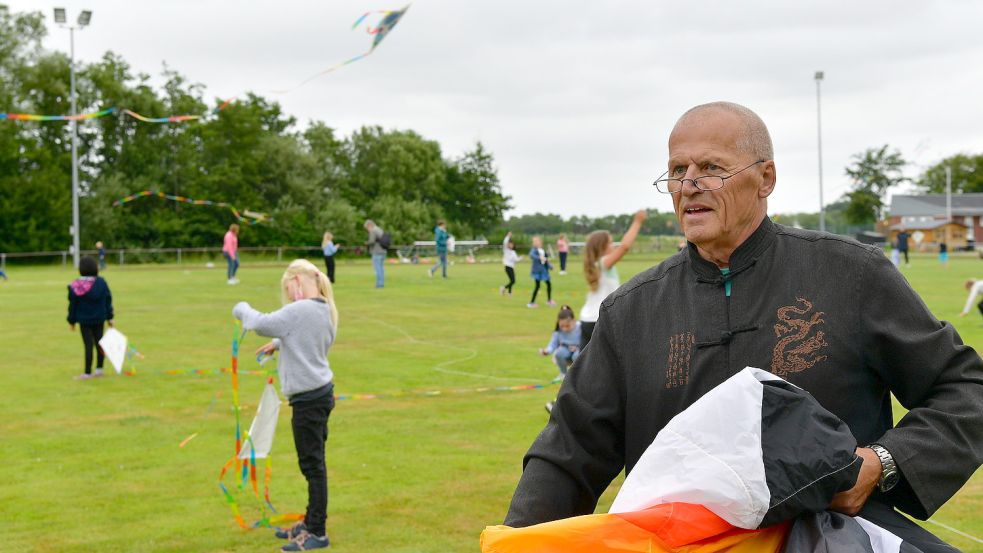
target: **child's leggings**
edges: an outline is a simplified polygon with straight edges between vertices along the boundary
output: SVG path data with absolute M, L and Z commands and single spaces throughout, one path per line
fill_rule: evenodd
M 505 288 L 510 295 L 512 292 L 512 288 L 515 282 L 515 273 L 513 267 L 505 266 L 505 271 L 509 281 L 506 283 Z
M 535 285 L 532 296 L 531 303 L 535 303 L 536 299 L 540 286 L 541 281 L 538 279 L 535 280 Z M 548 301 L 551 301 L 551 281 L 546 279 L 545 283 L 547 288 Z
M 102 369 L 104 364 L 104 354 L 101 348 L 98 344 L 103 335 L 104 328 L 103 323 L 91 324 L 82 323 L 80 326 L 80 332 L 84 343 L 85 361 L 84 369 L 86 374 L 91 374 L 91 370 L 93 357 L 93 349 L 97 355 L 96 369 Z

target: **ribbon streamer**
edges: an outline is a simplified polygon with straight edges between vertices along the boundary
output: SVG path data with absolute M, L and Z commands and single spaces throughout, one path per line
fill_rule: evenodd
M 202 115 L 175 115 L 157 118 L 150 118 L 124 108 L 112 107 L 95 112 L 72 115 L 47 115 L 16 113 L 0 113 L 0 120 L 35 121 L 47 122 L 52 121 L 78 121 L 99 118 L 116 113 L 124 114 L 143 122 L 152 123 L 168 123 L 204 120 L 212 117 L 232 103 L 236 98 L 230 98 L 216 108 L 209 111 Z
M 144 197 L 156 197 L 166 200 L 200 206 L 211 206 L 228 208 L 232 213 L 236 220 L 247 225 L 253 225 L 264 222 L 273 221 L 267 214 L 248 210 L 241 213 L 237 208 L 226 202 L 219 202 L 208 200 L 197 200 L 183 196 L 166 194 L 162 192 L 149 190 L 145 190 L 127 196 L 113 202 L 112 206 L 117 207 Z

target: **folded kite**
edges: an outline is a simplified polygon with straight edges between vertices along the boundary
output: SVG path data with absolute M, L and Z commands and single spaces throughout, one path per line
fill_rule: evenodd
M 795 544 L 789 551 L 820 552 L 831 543 L 846 547 L 838 550 L 878 553 L 918 551 L 896 536 L 869 521 L 824 511 L 835 493 L 853 487 L 863 461 L 855 454 L 856 441 L 844 423 L 820 406 L 809 393 L 767 372 L 748 367 L 707 393 L 665 425 L 630 472 L 608 513 L 581 516 L 520 528 L 488 526 L 481 536 L 482 553 L 566 552 L 571 553 L 658 552 L 780 552 L 788 544 Z
M 99 341 L 99 345 L 119 375 L 122 371 L 123 365 L 125 361 L 127 352 L 127 337 L 115 328 L 110 327 Z

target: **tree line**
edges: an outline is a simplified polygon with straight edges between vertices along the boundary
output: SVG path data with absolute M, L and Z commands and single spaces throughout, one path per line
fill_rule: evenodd
M 446 156 L 438 143 L 410 130 L 389 130 L 369 125 L 343 137 L 323 122 L 313 121 L 303 129 L 275 103 L 251 92 L 201 122 L 149 124 L 118 114 L 78 123 L 78 154 L 82 249 L 90 249 L 98 239 L 113 248 L 215 246 L 235 217 L 229 208 L 184 204 L 147 196 L 114 208 L 113 201 L 143 190 L 230 204 L 238 209 L 269 214 L 273 221 L 241 227 L 243 245 L 318 244 L 325 229 L 334 232 L 336 242 L 355 244 L 365 241 L 362 224 L 367 217 L 379 222 L 401 244 L 430 234 L 437 219 L 446 219 L 460 237 L 483 234 L 499 226 L 511 200 L 501 190 L 493 155 L 480 142 L 459 156 Z M 69 122 L 0 121 L 0 252 L 67 250 L 71 217 L 71 128 Z M 14 13 L 0 4 L 0 111 L 45 114 L 70 114 L 70 60 L 64 53 L 45 51 L 40 44 L 47 31 L 41 13 Z M 108 51 L 97 63 L 75 64 L 79 114 L 111 107 L 127 108 L 149 117 L 210 112 L 223 103 L 221 99 L 206 100 L 202 87 L 165 66 L 163 86 L 155 90 L 146 74 L 135 72 L 122 56 Z

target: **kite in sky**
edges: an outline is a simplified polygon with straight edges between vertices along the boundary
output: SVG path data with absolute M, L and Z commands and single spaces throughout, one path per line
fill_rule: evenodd
M 45 115 L 14 113 L 0 113 L 0 120 L 35 121 L 47 122 L 52 121 L 80 121 L 104 117 L 116 113 L 124 114 L 143 122 L 152 123 L 166 123 L 183 122 L 208 119 L 227 107 L 236 99 L 231 97 L 216 108 L 202 115 L 173 115 L 165 117 L 153 118 L 147 117 L 127 109 L 113 107 L 94 112 L 72 115 Z
M 166 194 L 158 191 L 145 190 L 130 195 L 113 202 L 112 206 L 117 207 L 122 205 L 144 197 L 154 196 L 171 201 L 192 204 L 191 205 L 224 207 L 229 208 L 238 221 L 247 225 L 253 225 L 258 223 L 267 222 L 272 220 L 268 214 L 249 210 L 245 210 L 241 212 L 235 207 L 228 203 L 224 202 L 217 202 L 209 200 L 197 200 L 182 196 Z
M 377 25 L 368 27 L 367 32 L 375 37 L 371 46 L 366 52 L 328 68 L 310 77 L 291 89 L 271 91 L 277 94 L 285 94 L 293 91 L 322 76 L 370 55 L 393 29 L 410 7 L 409 3 L 400 10 L 384 10 L 367 12 L 357 19 L 351 29 L 357 28 L 366 18 L 375 13 L 384 14 L 383 18 Z

